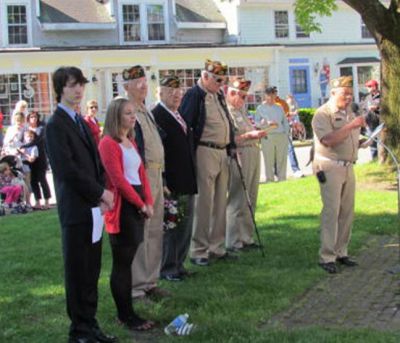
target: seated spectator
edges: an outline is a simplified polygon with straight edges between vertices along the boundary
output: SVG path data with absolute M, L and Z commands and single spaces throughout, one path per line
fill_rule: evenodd
M 25 207 L 21 206 L 22 201 L 22 197 L 24 193 L 24 187 L 21 183 L 19 177 L 15 176 L 10 166 L 7 162 L 2 162 L 0 165 L 0 194 L 5 196 L 4 201 L 7 209 L 10 209 L 12 214 L 22 213 L 26 213 Z

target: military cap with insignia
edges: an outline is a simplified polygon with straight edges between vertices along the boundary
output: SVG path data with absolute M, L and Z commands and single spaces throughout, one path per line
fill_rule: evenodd
M 234 90 L 245 92 L 247 93 L 249 90 L 251 85 L 251 81 L 249 80 L 247 80 L 241 77 L 238 77 L 234 79 L 229 86 L 229 88 L 236 89 Z
M 160 86 L 174 88 L 179 88 L 181 84 L 181 82 L 178 76 L 174 75 L 165 75 L 160 81 Z
M 219 75 L 223 76 L 227 75 L 228 69 L 227 65 L 225 63 L 218 61 L 213 61 L 209 59 L 207 59 L 205 63 L 205 70 L 216 75 Z
M 344 76 L 330 80 L 330 87 L 333 88 L 349 87 L 352 88 L 353 86 L 353 80 L 352 76 Z
M 125 81 L 137 79 L 143 77 L 145 77 L 145 72 L 143 67 L 139 65 L 136 65 L 128 69 L 124 69 L 122 73 L 122 76 Z

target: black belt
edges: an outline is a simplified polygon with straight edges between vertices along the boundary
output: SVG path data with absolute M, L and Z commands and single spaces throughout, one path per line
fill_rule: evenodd
M 200 141 L 197 145 L 204 146 L 215 149 L 222 150 L 227 148 L 227 145 L 223 145 L 211 142 L 205 141 Z

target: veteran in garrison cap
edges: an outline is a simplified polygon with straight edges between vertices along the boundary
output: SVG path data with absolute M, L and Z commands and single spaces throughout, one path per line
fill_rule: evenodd
M 159 95 L 160 101 L 155 107 L 152 112 L 157 123 L 164 133 L 162 138 L 165 154 L 165 177 L 166 185 L 169 191 L 167 196 L 169 200 L 176 201 L 177 205 L 180 210 L 181 217 L 175 228 L 171 228 L 164 223 L 163 255 L 161 269 L 161 278 L 170 281 L 179 281 L 190 275 L 190 271 L 186 270 L 183 264 L 187 256 L 189 250 L 192 232 L 193 218 L 194 196 L 197 192 L 197 187 L 195 165 L 195 160 L 192 131 L 188 126 L 179 112 L 178 109 L 182 99 L 183 92 L 180 79 L 174 75 L 166 75 L 160 80 L 159 89 Z
M 345 76 L 330 80 L 331 89 L 329 101 L 317 109 L 312 121 L 314 136 L 315 153 L 313 163 L 313 170 L 319 181 L 322 203 L 320 235 L 321 242 L 319 264 L 327 273 L 335 273 L 339 272 L 338 265 L 343 265 L 347 267 L 353 267 L 358 264 L 349 257 L 348 250 L 354 213 L 355 181 L 353 166 L 357 159 L 358 149 L 360 145 L 359 138 L 361 128 L 365 126 L 365 120 L 363 116 L 356 117 L 351 110 L 351 104 L 353 100 L 353 81 L 351 76 Z
M 179 110 L 194 134 L 194 143 L 196 152 L 198 193 L 195 200 L 195 214 L 190 255 L 192 263 L 201 266 L 208 266 L 211 258 L 216 261 L 234 257 L 226 252 L 225 245 L 226 215 L 227 193 L 229 174 L 229 153 L 234 146 L 234 129 L 232 120 L 229 113 L 221 87 L 226 81 L 228 69 L 227 65 L 219 61 L 206 60 L 205 65 L 197 84 L 186 92 Z
M 139 246 L 135 255 L 132 265 L 132 298 L 137 299 L 152 295 L 161 297 L 169 295 L 169 292 L 157 286 L 159 278 L 162 255 L 163 231 L 164 202 L 162 174 L 164 169 L 164 151 L 162 141 L 155 121 L 153 115 L 145 106 L 145 101 L 148 91 L 148 85 L 144 68 L 138 64 L 128 69 L 123 70 L 122 75 L 124 82 L 124 87 L 129 101 L 133 104 L 137 119 L 135 129 L 136 141 L 143 160 L 151 188 L 151 192 L 154 200 L 154 215 L 145 221 L 144 240 Z
M 256 207 L 260 174 L 260 139 L 266 136 L 266 131 L 262 130 L 256 130 L 247 110 L 246 105 L 246 99 L 251 86 L 251 81 L 241 77 L 236 77 L 231 80 L 228 88 L 226 97 L 228 109 L 234 122 L 235 132 L 235 140 L 237 147 L 237 156 L 240 161 L 244 180 L 253 209 L 257 208 Z M 230 171 L 230 177 L 228 193 L 227 216 L 227 224 L 226 245 L 228 249 L 234 252 L 258 247 L 253 238 L 253 231 L 254 229 L 250 211 L 246 205 L 247 201 L 237 164 L 232 161 Z

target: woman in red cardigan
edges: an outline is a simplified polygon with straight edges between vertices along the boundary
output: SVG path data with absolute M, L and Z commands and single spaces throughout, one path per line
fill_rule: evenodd
M 119 322 L 131 330 L 144 331 L 150 329 L 154 326 L 154 322 L 142 319 L 133 310 L 131 294 L 131 265 L 138 246 L 143 241 L 144 229 L 144 219 L 153 216 L 153 201 L 150 188 L 142 161 L 133 138 L 133 130 L 136 120 L 136 116 L 132 105 L 125 98 L 117 98 L 112 101 L 107 110 L 104 129 L 104 138 L 100 141 L 99 148 L 100 155 L 106 172 L 107 189 L 111 190 L 114 195 L 114 206 L 113 210 L 105 212 L 105 218 L 106 230 L 109 234 L 113 260 L 110 281 L 111 290 L 117 309 Z
M 86 113 L 87 113 L 84 117 L 84 119 L 88 125 L 92 134 L 93 137 L 96 143 L 96 145 L 98 145 L 100 140 L 101 130 L 99 123 L 96 117 L 98 110 L 98 104 L 96 100 L 90 100 L 87 102 L 86 109 Z

